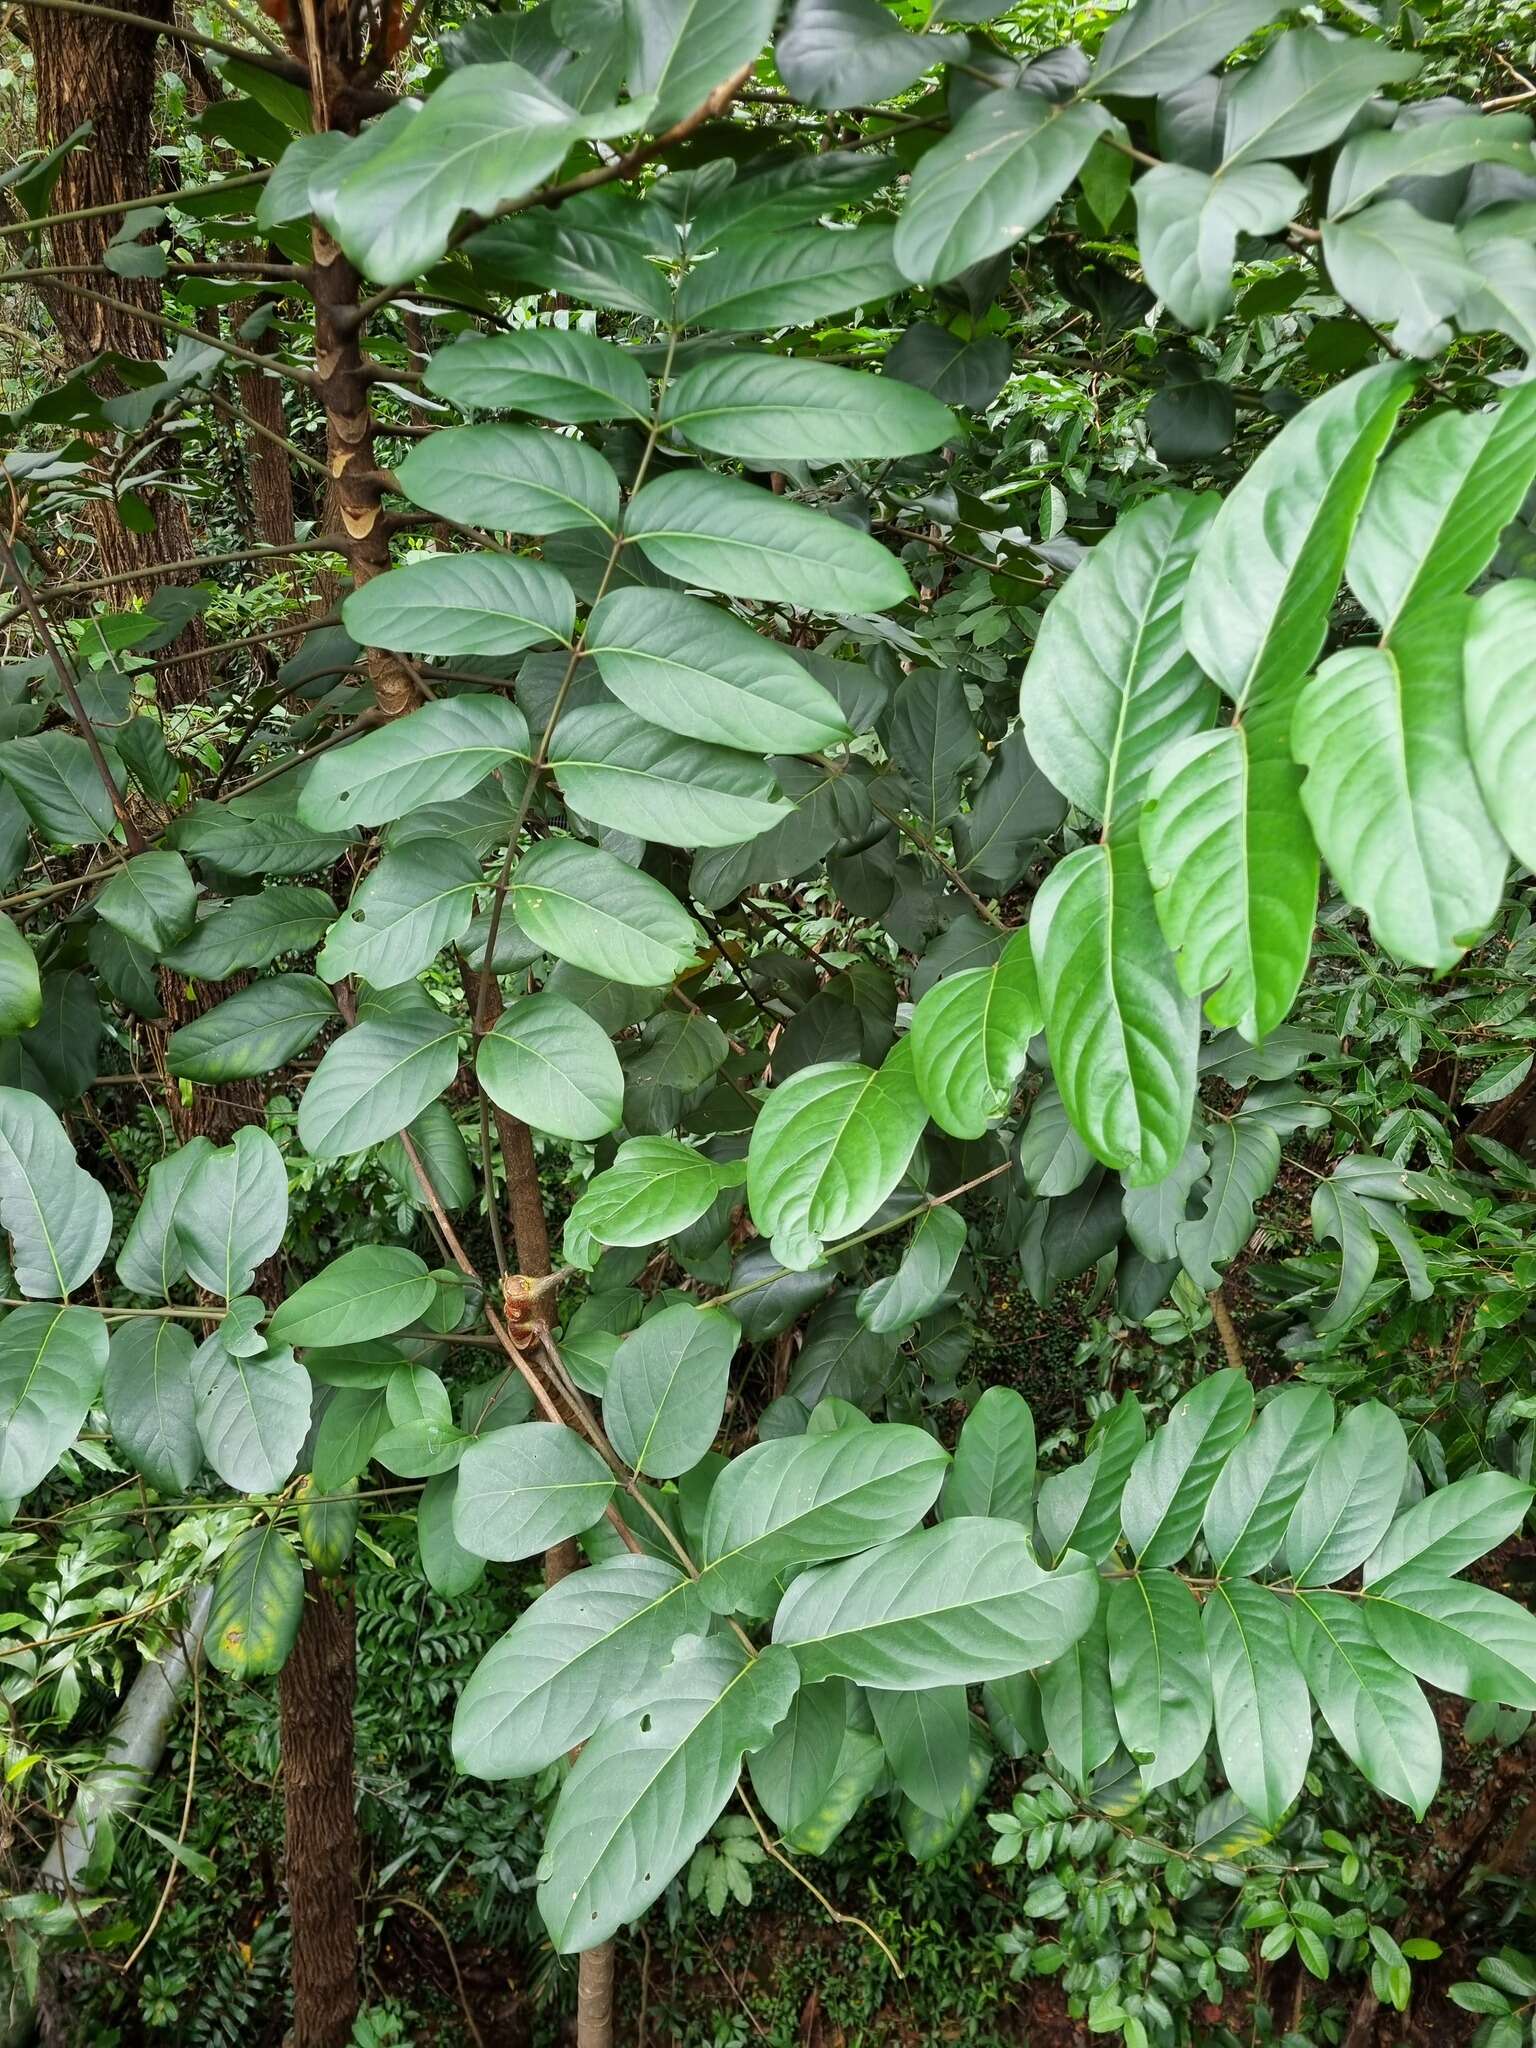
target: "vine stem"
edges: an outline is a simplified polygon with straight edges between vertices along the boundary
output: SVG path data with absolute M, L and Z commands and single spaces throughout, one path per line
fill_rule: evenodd
M 109 202 L 26 219 L 0 226 L 0 239 L 19 236 L 60 225 L 95 219 L 116 217 L 146 206 L 208 196 L 230 189 L 263 183 L 272 175 L 269 167 L 256 170 L 207 183 L 157 191 L 127 200 Z
M 890 1946 L 867 1921 L 856 1915 L 844 1913 L 828 1897 L 778 1845 L 769 1832 L 743 1785 L 738 1781 L 736 1792 L 743 1807 L 756 1829 L 765 1852 L 809 1891 L 835 1924 L 856 1927 L 882 1952 L 898 1980 L 904 1979 L 905 1972 Z
M 1222 1290 L 1219 1286 L 1208 1295 L 1213 1319 L 1228 1365 L 1240 1371 L 1246 1369 L 1240 1339 Z

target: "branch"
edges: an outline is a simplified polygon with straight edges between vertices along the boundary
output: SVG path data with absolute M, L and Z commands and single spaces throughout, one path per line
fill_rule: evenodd
M 122 215 L 140 208 L 210 195 L 226 190 L 265 182 L 272 173 L 268 167 L 207 183 L 158 191 L 128 199 L 83 207 L 0 225 L 0 239 L 30 233 L 64 224 Z
M 281 375 L 306 388 L 314 388 L 318 381 L 315 371 L 283 362 L 277 357 L 250 350 L 191 325 L 173 320 L 157 312 L 81 286 L 66 283 L 56 278 L 50 282 L 50 290 L 86 300 L 132 319 L 141 320 L 166 332 L 188 338 L 269 373 Z M 29 273 L 0 273 L 0 282 L 29 280 Z
M 42 9 L 136 28 L 153 36 L 225 55 L 306 88 L 310 82 L 306 68 L 293 59 L 230 43 L 202 32 L 147 18 L 134 12 L 93 4 L 93 0 L 18 0 L 23 9 Z

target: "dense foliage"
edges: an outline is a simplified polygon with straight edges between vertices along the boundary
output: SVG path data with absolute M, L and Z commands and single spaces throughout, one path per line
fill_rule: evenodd
M 1536 1702 L 1536 1620 L 1495 1583 L 1533 1501 L 1529 1095 L 1533 560 L 1523 509 L 1536 476 L 1536 169 L 1527 99 L 1462 73 L 1479 30 L 1397 16 L 1328 26 L 1261 0 L 1141 0 L 1068 42 L 1059 10 L 819 0 L 550 0 L 495 12 L 307 7 L 149 27 L 196 67 L 161 90 L 180 186 L 105 209 L 99 263 L 62 262 L 48 210 L 91 125 L 17 160 L 6 273 L 37 347 L 11 408 L 0 794 L 1 1495 L 13 1520 L 12 1781 L 63 1809 L 81 1772 L 59 1749 L 83 1694 L 193 1616 L 218 1674 L 300 1690 L 294 1645 L 364 1547 L 475 1638 L 511 1622 L 434 1714 L 468 1778 L 526 1781 L 541 1922 L 558 1954 L 599 1949 L 665 1895 L 716 1911 L 888 1812 L 914 1858 L 943 1859 L 1009 1758 L 992 1853 L 1041 1874 L 1023 1913 L 1084 1920 L 1053 1954 L 1014 1934 L 1019 1973 L 1062 1974 L 1073 2016 L 1144 2048 L 1249 1967 L 1243 1940 L 1169 1911 L 1232 1873 L 1261 1960 L 1354 1968 L 1401 2009 L 1415 1960 L 1356 1841 L 1357 1779 L 1422 1821 L 1442 1778 L 1441 1694 L 1473 1703 L 1471 1733 L 1516 1743 Z M 31 1876 L 6 1908 L 19 1995 L 58 1945 L 112 1944 L 114 1827 L 86 1782 L 69 1901 Z M 971 1347 L 1008 1274 L 1083 1318 L 1087 1426 Z M 98 345 L 38 376 L 48 336 L 99 300 L 166 351 Z M 1505 1961 L 1461 2000 L 1509 2048 L 1529 2030 L 1529 1966 Z M 281 532 L 248 499 L 239 433 L 285 472 Z M 37 1566 L 107 1522 L 88 1597 Z M 1091 1962 L 1111 1916 L 1156 1932 L 1103 1982 Z M 1107 1855 L 1126 1868 L 1121 1904 L 1074 1876 Z M 1237 1270 L 1258 1298 L 1245 1347 L 1229 1295 Z M 186 1813 L 159 1846 L 193 1869 Z M 202 551 L 166 549 L 172 505 Z

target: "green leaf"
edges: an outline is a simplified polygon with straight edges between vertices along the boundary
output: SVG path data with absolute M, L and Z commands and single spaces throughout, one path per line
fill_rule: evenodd
M 1087 89 L 1098 94 L 1142 96 L 1164 93 L 1197 79 L 1280 11 L 1274 0 L 1140 0 L 1113 21 L 1099 48 Z
M 311 212 L 311 184 L 316 174 L 331 166 L 344 149 L 349 138 L 342 130 L 327 130 L 319 133 L 296 135 L 283 151 L 259 196 L 255 219 L 259 228 L 268 229 L 304 218 Z
M 163 964 L 177 973 L 207 981 L 223 981 L 244 970 L 266 967 L 282 954 L 306 951 L 318 942 L 335 916 L 335 906 L 325 891 L 315 887 L 292 885 L 263 886 L 255 895 L 239 897 L 200 921 L 183 941 L 164 955 Z
M 286 1347 L 238 1357 L 226 1352 L 217 1333 L 201 1345 L 192 1362 L 197 1431 L 207 1462 L 227 1485 L 242 1493 L 273 1493 L 293 1474 L 310 1424 L 311 1386 L 308 1374 Z
M 804 1684 L 839 1675 L 883 1689 L 910 1691 L 999 1679 L 1059 1657 L 1090 1625 L 1100 1597 L 1098 1575 L 1080 1558 L 1049 1574 L 1040 1568 L 1025 1533 L 1015 1523 L 963 1517 L 912 1532 L 842 1563 L 815 1567 L 797 1577 L 774 1616 L 774 1640 L 794 1649 Z
M 1295 1598 L 1291 1616 L 1292 1643 L 1311 1692 L 1335 1740 L 1373 1787 L 1385 1796 L 1403 1802 L 1422 1820 L 1438 1786 L 1442 1752 L 1435 1718 L 1418 1684 L 1374 1641 L 1359 1603 L 1337 1594 L 1309 1591 Z
M 768 39 L 777 9 L 776 0 L 622 0 L 630 92 L 654 95 L 655 104 L 645 123 L 658 134 L 700 109 L 724 82 L 758 55 Z
M 1119 1745 L 1110 1670 L 1105 1606 L 1102 1602 L 1090 1626 L 1065 1652 L 1038 1672 L 1043 1725 L 1051 1753 L 1086 1792 L 1096 1771 L 1112 1757 Z
M 408 1136 L 443 1207 L 452 1214 L 468 1206 L 477 1193 L 477 1181 L 469 1162 L 465 1139 L 447 1102 L 432 1102 L 411 1122 L 403 1136 Z M 404 1150 L 400 1135 L 384 1141 L 377 1152 L 378 1161 L 414 1207 L 427 1207 L 426 1197 L 412 1161 Z
M 648 1317 L 639 1328 L 621 1339 L 607 1375 L 603 1396 L 603 1418 L 611 1444 L 633 1472 L 655 1478 L 674 1478 L 692 1469 L 710 1448 L 723 1417 L 731 1363 L 741 1338 L 740 1325 L 722 1311 L 681 1303 Z
M 775 48 L 775 65 L 790 95 L 804 106 L 826 109 L 876 103 L 903 91 L 946 53 L 946 43 L 940 36 L 908 34 L 879 0 L 795 0 Z
M 197 887 L 184 860 L 178 853 L 154 851 L 137 855 L 105 884 L 92 903 L 96 913 L 131 941 L 158 957 L 188 933 L 196 916 Z
M 1028 1402 L 1013 1388 L 992 1385 L 983 1392 L 962 1425 L 942 1497 L 942 1513 L 946 1519 L 968 1516 L 1007 1520 L 1032 1530 L 1036 1458 L 1036 1431 Z
M 924 1812 L 943 1819 L 964 1794 L 970 1771 L 970 1718 L 964 1685 L 953 1685 L 912 1692 L 871 1690 L 866 1696 L 898 1789 Z
M 1399 959 L 1444 971 L 1484 934 L 1498 912 L 1507 862 L 1506 850 L 1484 807 L 1468 746 L 1460 676 L 1470 603 L 1459 596 L 1432 607 L 1416 606 L 1386 646 L 1351 648 L 1326 660 L 1297 698 L 1292 743 L 1297 760 L 1308 769 L 1301 796 L 1320 846 L 1344 894 L 1367 913 L 1376 942 Z
M 856 307 L 873 308 L 907 285 L 893 254 L 893 228 L 882 224 L 840 229 L 816 225 L 768 235 L 753 233 L 728 238 L 710 261 L 692 266 L 678 293 L 677 316 L 685 326 L 717 331 L 757 331 L 767 326 L 806 326 Z
M 216 1668 L 236 1678 L 248 1679 L 280 1671 L 293 1647 L 303 1615 L 305 1572 L 289 1540 L 270 1521 L 240 1533 L 225 1554 L 216 1579 L 204 1637 L 207 1657 Z
M 1416 1574 L 1451 1575 L 1499 1546 L 1519 1529 L 1532 1503 L 1532 1488 L 1507 1474 L 1491 1470 L 1470 1474 L 1426 1495 L 1394 1520 L 1365 1562 L 1362 1576 L 1367 1587 L 1389 1580 L 1394 1573 L 1409 1567 Z
M 725 611 L 679 592 L 634 586 L 609 592 L 593 610 L 583 640 L 607 688 L 632 710 L 677 734 L 749 752 L 814 752 L 846 742 L 851 733 L 837 703 L 791 654 Z
M 903 1178 L 929 1115 L 916 1086 L 911 1043 L 904 1039 L 876 1072 L 860 1064 L 835 1062 L 802 1069 L 772 1091 L 753 1128 L 748 1155 L 748 1200 L 754 1222 L 771 1239 L 774 1256 L 785 1266 L 801 1271 L 820 1262 L 825 1242 L 859 1231 Z
M 458 1482 L 456 1469 L 430 1476 L 425 1485 L 417 1507 L 417 1541 L 423 1572 L 433 1589 L 447 1599 L 459 1599 L 482 1581 L 486 1562 L 463 1549 L 453 1534 L 452 1517 Z
M 385 1385 L 361 1386 L 342 1385 L 327 1403 L 314 1436 L 311 1454 L 313 1482 L 325 1492 L 334 1492 L 357 1477 L 369 1464 L 376 1443 L 389 1427 Z
M 505 333 L 463 335 L 432 357 L 424 377 L 425 389 L 464 408 L 519 411 L 567 424 L 625 418 L 646 422 L 650 415 L 650 391 L 646 376 L 632 353 L 580 330 L 540 327 Z
M 1178 1257 L 1177 1232 L 1184 1225 L 1192 1191 L 1205 1178 L 1211 1163 L 1204 1140 L 1194 1138 L 1164 1180 L 1146 1188 L 1124 1189 L 1121 1207 L 1126 1234 L 1137 1253 L 1153 1264 L 1169 1263 Z
M 936 1501 L 950 1459 L 926 1431 L 902 1424 L 876 1424 L 869 1427 L 765 1441 L 733 1457 L 715 1481 L 707 1504 L 699 1590 L 708 1607 L 719 1614 L 758 1606 L 772 1581 L 791 1566 L 843 1557 L 906 1533 Z
M 1536 770 L 1536 726 L 1529 717 L 1529 636 L 1536 627 L 1536 594 L 1524 580 L 1510 580 L 1483 595 L 1473 606 L 1463 651 L 1465 736 L 1482 797 L 1501 833 L 1523 867 L 1536 862 L 1536 835 L 1529 796 Z
M 582 440 L 533 428 L 499 424 L 441 429 L 415 442 L 396 472 L 401 490 L 415 504 L 438 515 L 500 533 L 542 535 L 592 527 L 611 535 L 618 525 L 619 483 L 608 463 Z
M 1134 509 L 1094 548 L 1047 609 L 1021 686 L 1020 704 L 1030 751 L 1054 787 L 1107 827 L 1134 815 L 1156 760 L 1171 743 L 1210 725 L 1217 699 L 1184 642 L 1180 610 L 1190 573 L 1218 507 L 1214 497 L 1168 489 Z
M 117 826 L 116 810 L 84 739 L 60 730 L 8 740 L 0 746 L 0 772 L 42 838 L 67 847 L 109 840 Z M 104 749 L 108 765 L 119 788 L 123 781 L 121 765 L 111 751 Z
M 910 807 L 929 831 L 935 830 L 958 812 L 967 780 L 977 764 L 981 748 L 974 718 L 968 706 L 961 676 L 953 671 L 918 667 L 903 678 L 895 691 L 885 729 L 887 750 L 912 787 Z
M 506 699 L 474 694 L 438 700 L 381 727 L 314 762 L 299 798 L 300 816 L 309 824 L 377 825 L 429 805 L 448 802 L 473 790 L 488 773 L 529 752 L 529 735 L 523 715 Z M 364 589 L 375 589 L 388 579 L 378 578 Z
M 1113 1582 L 1108 1588 L 1107 1621 L 1113 1701 L 1122 1741 L 1140 1766 L 1144 1791 L 1179 1778 L 1202 1754 L 1211 1728 L 1213 1709 L 1211 1678 L 1198 1603 L 1184 1581 L 1168 1570 L 1152 1570 Z
M 632 1138 L 619 1147 L 613 1165 L 593 1178 L 571 1209 L 566 1228 L 566 1255 L 584 1238 L 610 1246 L 647 1246 L 686 1229 L 701 1218 L 724 1188 L 739 1186 L 744 1174 L 740 1163 L 717 1164 L 691 1147 L 667 1136 Z
M 772 827 L 793 808 L 780 794 L 771 767 L 750 755 L 680 736 L 627 709 L 602 702 L 569 710 L 560 720 L 550 746 L 550 764 L 572 809 L 588 820 L 642 837 L 684 847 L 735 845 Z
M 711 247 L 723 236 L 735 247 L 772 246 L 781 232 L 857 205 L 879 191 L 893 176 L 893 160 L 873 150 L 847 149 L 789 153 L 759 159 L 749 177 L 735 178 L 717 192 L 702 195 L 691 237 L 695 248 Z
M 854 1724 L 861 1698 L 841 1679 L 814 1686 L 801 1686 L 770 1742 L 751 1757 L 749 1767 L 754 1794 L 780 1833 L 787 1836 L 808 1825 L 826 1806 L 839 1778 L 846 1738 Z
M 361 1244 L 334 1260 L 280 1304 L 268 1324 L 269 1341 L 294 1347 L 341 1347 L 388 1335 L 420 1320 L 432 1302 L 436 1286 L 419 1256 L 401 1246 Z
M 1085 845 L 1055 866 L 1036 896 L 1029 929 L 1045 1007 L 1045 1028 L 1055 1079 L 1073 1124 L 1096 1158 L 1124 1173 L 1131 1186 L 1154 1184 L 1172 1170 L 1188 1144 L 1193 1109 L 1198 1012 L 1179 987 L 1174 965 L 1157 928 L 1148 879 L 1135 843 Z
M 361 1514 L 354 1480 L 336 1494 L 317 1493 L 311 1476 L 304 1476 L 296 1489 L 295 1520 L 305 1553 L 314 1569 L 327 1578 L 339 1577 L 351 1555 Z
M 952 1207 L 936 1205 L 923 1214 L 895 1272 L 860 1292 L 857 1302 L 858 1319 L 866 1328 L 877 1333 L 907 1332 L 921 1319 L 942 1305 L 967 1235 L 965 1220 Z
M 592 1140 L 616 1128 L 622 1119 L 624 1077 L 609 1037 L 587 1013 L 557 995 L 545 993 L 521 998 L 507 1009 L 477 1046 L 476 1073 L 491 1101 L 539 1131 L 566 1138 Z
M 35 954 L 9 917 L 0 918 L 0 1037 L 8 1037 L 30 1030 L 40 1021 L 42 1003 L 41 983 Z
M 923 995 L 912 1017 L 911 1040 L 917 1085 L 927 1109 L 939 1127 L 957 1138 L 982 1138 L 990 1123 L 1007 1113 L 1024 1067 L 1027 1048 L 1042 1024 L 1040 996 L 1028 932 L 1022 928 L 1012 934 L 999 959 L 990 967 L 966 969 L 941 979 Z
M 1181 164 L 1163 163 L 1135 183 L 1139 247 L 1147 282 L 1182 324 L 1197 331 L 1209 332 L 1232 304 L 1232 270 L 1240 237 L 1277 235 L 1306 204 L 1306 191 L 1297 179 L 1279 163 L 1256 162 L 1207 173 Z
M 195 1284 L 228 1301 L 250 1291 L 255 1271 L 281 1244 L 288 1220 L 288 1184 L 282 1156 L 271 1138 L 256 1125 L 240 1128 L 230 1143 L 199 1155 L 175 1205 L 175 1228 L 185 1269 Z
M 912 597 L 913 588 L 901 562 L 867 534 L 805 506 L 738 479 L 687 468 L 648 482 L 631 500 L 625 518 L 625 535 L 654 566 L 684 582 L 735 596 L 765 599 L 825 612 L 873 613 Z
M 1529 117 L 1513 113 L 1483 115 L 1468 111 L 1383 129 L 1364 129 L 1346 138 L 1334 161 L 1328 192 L 1328 215 L 1332 221 L 1385 194 L 1397 179 L 1435 177 L 1481 162 L 1504 164 L 1529 172 L 1536 168 L 1532 158 Z
M 1305 156 L 1325 147 L 1343 133 L 1356 113 L 1380 86 L 1415 78 L 1422 65 L 1418 57 L 1393 50 L 1380 41 L 1309 27 L 1272 38 L 1259 62 L 1237 72 L 1226 95 L 1224 160 L 1227 166 L 1256 160 Z
M 929 395 L 897 380 L 812 361 L 773 356 L 725 355 L 689 368 L 668 387 L 662 410 L 662 424 L 678 430 L 695 446 L 748 463 L 773 467 L 788 459 L 834 461 L 893 459 L 937 448 L 960 432 L 953 414 Z
M 0 1497 L 17 1503 L 43 1482 L 82 1429 L 101 1385 L 108 1358 L 108 1326 L 94 1310 L 40 1305 L 11 1310 L 0 1321 Z
M 420 838 L 385 854 L 358 886 L 344 915 L 331 927 L 315 964 L 321 979 L 333 983 L 354 975 L 376 988 L 392 988 L 413 980 L 429 966 L 444 946 L 462 938 L 474 915 L 474 891 L 484 886 L 480 864 L 469 851 L 454 841 Z
M 1268 1567 L 1281 1543 L 1295 1503 L 1332 1431 L 1334 1406 L 1322 1388 L 1291 1386 L 1282 1388 L 1259 1411 L 1253 1425 L 1231 1453 L 1215 1481 L 1204 1515 L 1204 1539 L 1219 1572 L 1225 1577 L 1247 1576 Z
M 355 590 L 343 603 L 343 624 L 360 644 L 425 655 L 507 655 L 552 640 L 568 644 L 574 626 L 575 596 L 563 575 L 543 563 L 507 554 L 481 553 L 435 555 L 375 577 Z M 456 783 L 452 795 L 472 786 L 490 763 L 482 763 L 476 774 Z M 377 742 L 397 732 L 394 722 L 358 744 Z M 301 797 L 301 815 L 308 822 L 319 815 L 313 798 L 307 805 Z M 443 712 L 449 704 L 463 704 L 463 698 L 442 700 L 424 709 Z M 450 792 L 435 790 L 418 801 L 441 800 Z M 312 775 L 305 791 L 308 797 L 316 777 Z M 351 813 L 348 822 L 363 822 Z
M 1214 1483 L 1228 1457 L 1248 1429 L 1253 1413 L 1253 1390 L 1241 1371 L 1229 1367 L 1200 1381 L 1174 1404 L 1165 1423 L 1155 1432 L 1139 1454 L 1127 1480 L 1121 1506 L 1123 1531 L 1140 1567 L 1176 1563 L 1188 1550 L 1199 1528 Z
M 1368 1625 L 1379 1644 L 1393 1660 L 1439 1690 L 1522 1709 L 1536 1708 L 1536 1618 L 1524 1607 L 1485 1586 L 1441 1577 L 1434 1567 L 1404 1567 L 1376 1586 L 1360 1604 Z
M 380 284 L 402 283 L 443 256 L 461 215 L 486 216 L 531 191 L 560 165 L 571 145 L 582 137 L 624 133 L 635 117 L 615 108 L 595 117 L 584 117 L 527 71 L 511 62 L 474 64 L 452 73 L 420 108 L 406 102 L 324 164 L 323 180 L 311 184 L 311 202 L 335 240 L 363 273 Z
M 164 1051 L 169 1073 L 203 1084 L 264 1075 L 293 1061 L 338 1014 L 329 991 L 321 980 L 309 974 L 280 974 L 266 977 L 222 1001 L 171 1035 Z
M 1041 1540 L 1058 1561 L 1069 1549 L 1081 1552 L 1097 1564 L 1110 1554 L 1120 1538 L 1120 1503 L 1125 1481 L 1146 1438 L 1145 1420 L 1134 1394 L 1128 1394 L 1096 1424 L 1087 1455 L 1075 1466 L 1049 1475 L 1041 1486 L 1038 1504 Z
M 540 1596 L 480 1662 L 460 1696 L 453 1724 L 453 1756 L 460 1772 L 490 1780 L 530 1776 L 590 1739 L 614 1707 L 647 1681 L 680 1635 L 701 1629 L 705 1619 L 693 1582 L 666 1560 L 631 1553 L 573 1573 Z
M 454 1535 L 463 1548 L 475 1555 L 498 1560 L 515 1560 L 540 1554 L 565 1538 L 581 1534 L 601 1518 L 615 1490 L 615 1479 L 598 1453 L 562 1423 L 526 1422 L 484 1434 L 465 1451 L 458 1468 L 459 1483 L 454 1508 Z
M 665 987 L 692 965 L 705 946 L 704 933 L 666 887 L 608 852 L 573 839 L 551 838 L 540 841 L 517 862 L 506 903 L 527 938 L 558 959 L 636 988 Z
M 1211 1590 L 1203 1609 L 1204 1639 L 1211 1672 L 1217 1744 L 1228 1783 L 1252 1814 L 1275 1828 L 1302 1789 L 1312 1745 L 1312 1719 L 1306 1683 L 1291 1646 L 1284 1605 L 1278 1594 L 1244 1579 L 1230 1579 Z
M 402 1131 L 453 1082 L 459 1064 L 458 1022 L 413 988 L 402 992 L 419 999 L 395 1008 L 378 1008 L 328 1046 L 300 1101 L 297 1124 L 299 1140 L 313 1159 L 329 1159 L 360 1151 Z
M 1339 1282 L 1335 1298 L 1317 1324 L 1324 1331 L 1343 1328 L 1358 1311 L 1378 1267 L 1379 1251 L 1367 1210 L 1346 1183 L 1334 1178 L 1319 1182 L 1314 1189 L 1310 1210 L 1313 1232 L 1319 1243 L 1332 1239 L 1340 1249 Z
M 1349 541 L 1379 454 L 1411 387 L 1411 373 L 1390 363 L 1362 371 L 1305 406 L 1266 447 L 1222 504 L 1191 573 L 1184 603 L 1184 633 L 1199 664 L 1232 699 L 1240 715 L 1276 696 L 1287 702 L 1322 648 Z M 1320 31 L 1301 31 L 1282 36 L 1274 48 L 1286 46 Z M 1381 46 L 1360 41 L 1347 47 L 1391 57 Z M 1284 503 L 1288 517 L 1278 524 L 1272 515 L 1275 504 Z M 1242 76 L 1256 78 L 1263 64 Z
M 0 1086 L 0 1227 L 9 1239 L 16 1289 L 25 1296 L 52 1300 L 66 1296 L 92 1275 L 104 1254 L 112 1227 L 111 1207 L 104 1189 L 76 1163 L 75 1152 L 57 1116 L 33 1093 Z
M 116 1262 L 119 1282 L 132 1292 L 168 1298 L 172 1287 L 185 1271 L 185 1260 L 175 1228 L 175 1212 L 190 1176 L 200 1161 L 214 1149 L 209 1138 L 199 1135 L 150 1167 L 143 1197 Z
M 115 1445 L 151 1485 L 169 1498 L 181 1497 L 191 1486 L 202 1466 L 203 1454 L 197 1430 L 192 1364 L 197 1345 L 184 1327 L 168 1318 L 135 1317 L 118 1324 L 113 1330 L 102 1389 L 102 1400 Z
M 727 1638 L 685 1637 L 667 1667 L 620 1706 L 583 1749 L 561 1791 L 540 1864 L 539 1909 L 559 1953 L 572 1953 L 596 1946 L 639 1915 L 662 1893 L 724 1808 L 737 1781 L 743 1752 L 762 1748 L 787 1711 L 798 1682 L 792 1658 L 771 1648 L 750 1660 Z
M 979 890 L 1003 892 L 1021 876 L 1030 852 L 1061 825 L 1067 809 L 1066 801 L 1032 759 L 1022 728 L 1007 735 L 991 759 L 991 766 L 979 788 L 973 787 L 969 810 L 953 820 L 951 828 L 958 867 Z
M 1285 1558 L 1290 1576 L 1300 1585 L 1325 1585 L 1342 1578 L 1363 1562 L 1381 1541 L 1396 1512 L 1408 1466 L 1408 1447 L 1402 1424 L 1392 1411 L 1374 1399 L 1350 1410 L 1315 1461 L 1286 1529 Z
M 1323 252 L 1331 280 L 1347 304 L 1363 317 L 1390 330 L 1394 347 L 1402 353 L 1428 358 L 1440 352 L 1451 339 L 1455 323 L 1480 286 L 1479 276 L 1468 260 L 1455 227 L 1427 218 L 1406 201 L 1388 198 L 1344 220 L 1324 223 Z
M 1099 137 L 1116 125 L 1104 108 L 1080 99 L 1059 102 L 1022 88 L 985 94 L 919 161 L 896 232 L 894 254 L 906 277 L 918 285 L 941 282 L 1018 242 L 1045 217 L 1069 187 Z

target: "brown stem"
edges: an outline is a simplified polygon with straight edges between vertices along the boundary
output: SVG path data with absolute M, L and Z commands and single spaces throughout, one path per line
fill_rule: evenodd
M 1228 1306 L 1219 1286 L 1209 1296 L 1213 1319 L 1228 1365 L 1240 1371 L 1246 1368 L 1240 1340 Z

